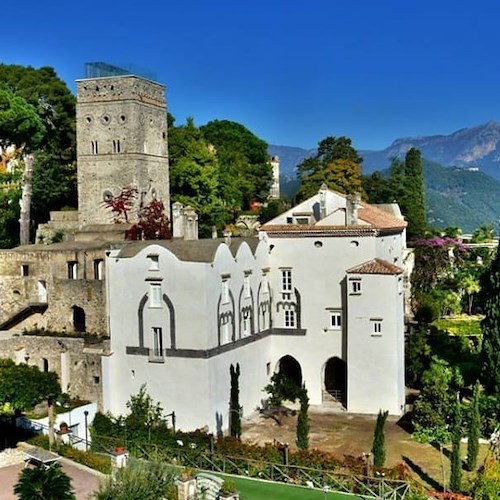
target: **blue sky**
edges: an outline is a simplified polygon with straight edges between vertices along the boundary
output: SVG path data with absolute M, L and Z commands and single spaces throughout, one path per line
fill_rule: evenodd
M 327 135 L 348 135 L 358 149 L 382 149 L 398 137 L 421 135 L 448 134 L 460 128 L 478 125 L 492 119 L 500 119 L 500 28 L 500 1 L 492 0 L 474 2 L 461 0 L 266 0 L 172 0 L 104 2 L 93 0 L 74 2 L 25 0 L 3 20 L 0 44 L 0 62 L 36 66 L 51 65 L 74 91 L 74 80 L 84 77 L 84 62 L 97 61 L 146 68 L 167 86 L 168 105 L 178 125 L 191 115 L 199 126 L 212 119 L 227 119 L 240 122 L 269 143 L 310 148 Z

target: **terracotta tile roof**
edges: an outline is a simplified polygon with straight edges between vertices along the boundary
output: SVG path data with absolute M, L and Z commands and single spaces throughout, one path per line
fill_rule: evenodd
M 393 264 L 381 259 L 376 258 L 358 266 L 351 268 L 346 271 L 347 273 L 356 274 L 385 274 L 394 275 L 403 273 L 403 269 Z
M 373 205 L 368 204 L 362 201 L 358 210 L 358 218 L 368 223 L 373 227 L 378 229 L 399 228 L 403 229 L 407 226 L 407 222 L 384 210 Z
M 368 233 L 374 230 L 394 230 L 401 231 L 407 226 L 407 222 L 390 212 L 364 202 L 360 202 L 358 206 L 358 220 L 362 223 L 348 226 L 344 224 L 340 225 L 322 225 L 320 221 L 313 224 L 264 224 L 260 230 L 271 233 L 306 233 L 323 232 L 321 233 L 346 231 L 350 233 L 353 231 L 363 233 Z M 345 207 L 341 207 L 336 209 L 332 214 L 340 210 L 345 211 Z M 295 217 L 299 213 L 293 213 Z M 340 196 L 345 198 L 345 194 Z

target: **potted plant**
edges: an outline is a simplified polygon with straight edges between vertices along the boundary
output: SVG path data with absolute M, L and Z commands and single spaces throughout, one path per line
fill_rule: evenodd
M 182 481 L 188 481 L 194 478 L 195 476 L 195 471 L 194 469 L 189 467 L 185 467 L 181 472 L 179 478 Z
M 219 499 L 231 500 L 235 500 L 239 499 L 239 495 L 236 488 L 236 484 L 232 479 L 228 479 L 223 482 L 221 487 L 219 491 Z

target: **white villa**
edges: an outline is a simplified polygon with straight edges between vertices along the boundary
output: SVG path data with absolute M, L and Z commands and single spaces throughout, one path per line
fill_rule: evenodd
M 244 417 L 255 411 L 266 397 L 263 389 L 274 372 L 280 370 L 307 387 L 311 405 L 338 405 L 349 412 L 375 414 L 381 409 L 398 416 L 404 412 L 404 339 L 403 258 L 406 224 L 396 205 L 376 206 L 361 202 L 357 196 L 347 197 L 324 187 L 317 194 L 262 226 L 259 237 L 201 240 L 139 241 L 107 252 L 106 275 L 111 355 L 103 359 L 103 408 L 115 414 L 126 413 L 126 401 L 146 383 L 149 394 L 163 406 L 165 412 L 175 411 L 178 427 L 187 430 L 208 426 L 211 432 L 221 432 L 229 426 L 230 365 L 240 364 L 240 400 Z

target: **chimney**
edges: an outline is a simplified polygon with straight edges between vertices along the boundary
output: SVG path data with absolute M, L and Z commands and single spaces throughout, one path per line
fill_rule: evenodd
M 172 206 L 172 233 L 173 238 L 184 238 L 184 209 L 183 205 L 179 202 L 175 202 Z
M 319 190 L 320 206 L 320 219 L 324 219 L 327 215 L 326 211 L 326 200 L 327 186 L 324 182 Z
M 353 195 L 348 195 L 346 198 L 346 226 L 358 225 L 358 206 L 361 199 L 360 195 L 357 192 Z
M 198 216 L 194 209 L 188 205 L 184 209 L 184 240 L 198 240 Z

